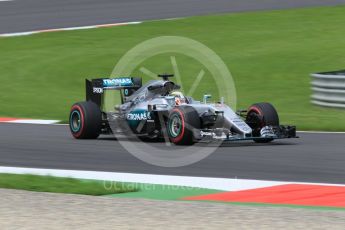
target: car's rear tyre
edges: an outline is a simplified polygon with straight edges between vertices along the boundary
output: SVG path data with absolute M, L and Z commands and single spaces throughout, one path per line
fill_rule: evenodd
M 167 125 L 167 133 L 169 138 L 171 142 L 177 145 L 191 145 L 195 143 L 194 131 L 200 129 L 200 120 L 199 116 L 197 112 L 193 107 L 187 106 L 180 106 L 176 107 L 169 113 Z
M 69 119 L 69 124 L 70 130 L 74 138 L 79 139 L 96 139 L 100 135 L 101 129 L 101 125 L 102 117 L 100 108 L 94 103 L 90 101 L 85 102 L 79 102 L 74 104 L 71 109 Z
M 254 137 L 260 137 L 260 132 L 263 127 L 268 126 L 279 126 L 279 117 L 277 112 L 273 105 L 269 103 L 259 103 L 252 105 L 248 110 L 246 119 L 246 123 L 252 128 Z M 260 143 L 267 143 L 273 141 L 272 137 L 266 139 L 260 139 L 254 140 L 255 142 Z

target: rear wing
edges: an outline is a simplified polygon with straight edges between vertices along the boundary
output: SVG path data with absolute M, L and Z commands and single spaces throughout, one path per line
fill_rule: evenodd
M 86 79 L 86 101 L 91 101 L 98 105 L 99 106 L 101 106 L 102 100 L 102 95 L 104 92 L 104 90 L 120 90 L 121 100 L 122 103 L 137 90 L 142 86 L 142 79 L 137 77 L 120 77 L 118 78 L 102 78 L 94 79 L 90 80 Z

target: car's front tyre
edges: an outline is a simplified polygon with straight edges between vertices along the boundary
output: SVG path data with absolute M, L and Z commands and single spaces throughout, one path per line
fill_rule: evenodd
M 273 105 L 269 103 L 256 103 L 249 108 L 247 113 L 246 122 L 252 129 L 252 133 L 254 137 L 260 137 L 260 132 L 263 127 L 268 126 L 279 126 L 279 117 L 277 112 Z M 271 138 L 266 138 L 262 139 L 255 139 L 254 141 L 258 143 L 267 143 L 273 141 L 273 139 Z
M 178 106 L 171 110 L 168 117 L 167 128 L 167 133 L 169 138 L 171 142 L 177 145 L 190 145 L 194 144 L 195 140 L 194 135 L 194 130 L 199 129 L 201 124 L 199 116 L 197 112 L 193 107 L 187 106 Z

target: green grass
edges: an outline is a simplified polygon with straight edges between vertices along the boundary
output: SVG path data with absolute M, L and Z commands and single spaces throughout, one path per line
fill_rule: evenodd
M 181 186 L 134 183 L 130 183 L 106 181 L 86 180 L 48 176 L 43 176 L 24 174 L 10 174 L 0 173 L 0 188 L 24 190 L 29 191 L 58 193 L 87 195 L 100 196 L 104 195 L 113 197 L 126 198 L 139 198 L 161 200 L 174 200 L 184 202 L 193 202 L 183 200 L 184 197 L 188 197 L 223 192 L 219 190 Z M 314 209 L 325 210 L 339 210 L 343 212 L 344 208 L 329 207 L 309 206 L 275 204 L 255 203 L 231 202 L 215 202 L 217 203 L 223 203 L 235 205 L 254 206 L 267 206 Z M 198 201 L 201 202 L 214 202 L 216 201 Z
M 224 61 L 232 73 L 237 89 L 238 108 L 246 108 L 254 102 L 268 101 L 273 103 L 279 111 L 282 123 L 296 124 L 299 129 L 312 130 L 345 130 L 345 122 L 338 122 L 345 120 L 345 111 L 333 109 L 320 108 L 310 104 L 310 73 L 322 71 L 345 69 L 345 6 L 262 12 L 229 14 L 212 16 L 194 17 L 173 21 L 158 21 L 148 22 L 138 25 L 77 31 L 58 32 L 22 37 L 0 39 L 0 86 L 1 116 L 9 116 L 33 118 L 45 118 L 67 120 L 70 104 L 84 99 L 84 78 L 89 77 L 104 77 L 109 76 L 117 62 L 128 50 L 144 40 L 165 35 L 182 36 L 197 40 L 215 51 Z M 200 64 L 184 56 L 175 54 L 185 88 L 189 88 L 200 69 Z M 154 72 L 172 72 L 169 55 L 163 55 L 146 61 L 143 65 Z M 200 98 L 203 93 L 211 93 L 218 97 L 214 82 L 206 70 L 205 80 L 193 96 Z M 139 75 L 138 69 L 132 74 Z M 142 75 L 146 81 L 147 76 Z
M 182 186 L 167 185 L 151 184 L 144 184 L 136 183 L 138 184 L 128 183 L 124 183 L 124 184 L 138 190 L 136 192 L 116 194 L 109 195 L 113 197 L 134 198 L 156 199 L 161 200 L 179 200 L 184 197 L 196 196 L 200 195 L 216 193 L 223 192 L 219 190 L 201 188 Z
M 345 208 L 338 207 L 324 206 L 310 206 L 304 205 L 282 204 L 259 203 L 249 202 L 233 202 L 211 201 L 203 200 L 195 201 L 185 200 L 182 198 L 209 194 L 213 194 L 225 192 L 220 190 L 200 188 L 183 186 L 163 185 L 152 184 L 130 183 L 123 183 L 126 185 L 137 190 L 136 192 L 124 193 L 112 194 L 108 196 L 114 197 L 131 198 L 140 198 L 160 200 L 173 200 L 183 202 L 196 202 L 219 203 L 233 205 L 247 206 L 268 207 L 276 207 L 297 208 L 329 211 L 327 210 L 338 211 L 345 211 Z
M 114 194 L 122 193 L 133 192 L 137 191 L 137 189 L 131 186 L 125 184 L 112 182 L 111 186 L 104 183 L 100 181 L 86 180 L 81 180 L 70 178 L 64 178 L 48 176 L 27 175 L 7 174 L 0 174 L 0 188 L 13 189 L 41 192 L 64 193 L 75 194 L 92 195 L 96 196 Z

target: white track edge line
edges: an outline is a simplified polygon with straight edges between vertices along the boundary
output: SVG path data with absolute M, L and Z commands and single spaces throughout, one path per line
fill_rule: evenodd
M 72 27 L 68 27 L 52 29 L 37 30 L 33 31 L 18 32 L 10 33 L 6 33 L 0 34 L 0 37 L 11 37 L 24 36 L 42 33 L 54 32 L 69 31 L 80 30 L 91 29 L 102 28 L 119 26 L 130 25 L 140 24 L 143 22 L 139 21 L 135 21 L 133 22 L 113 23 L 107 24 L 103 24 L 87 26 Z
M 324 131 L 297 131 L 297 133 L 303 133 L 318 134 L 345 134 L 345 132 L 340 132 Z M 62 123 L 63 124 L 49 124 L 52 125 L 63 125 L 67 126 L 70 124 L 66 124 Z
M 55 124 L 61 121 L 57 120 L 47 120 L 31 119 L 16 119 L 18 120 L 14 120 L 5 122 L 6 123 L 25 124 L 44 124 L 48 125 L 51 124 Z
M 47 120 L 31 119 L 33 120 L 27 119 L 20 119 L 11 121 L 6 121 L 0 122 L 1 123 L 5 123 L 24 124 L 42 124 L 49 125 L 64 126 L 68 126 L 69 124 L 64 123 L 60 123 L 59 124 L 60 120 Z M 297 133 L 301 133 L 320 134 L 345 134 L 345 132 L 335 131 L 336 132 L 328 131 L 297 131 Z M 42 121 L 41 123 L 38 121 Z
M 318 134 L 345 134 L 345 132 L 340 132 L 324 131 L 297 131 L 297 133 L 303 133 Z M 62 123 L 60 124 L 48 124 L 51 125 L 67 126 L 70 124 L 68 124 Z
M 297 131 L 297 133 L 304 133 L 319 134 L 345 134 L 345 132 L 341 132 L 335 131 L 336 132 L 328 131 Z
M 27 119 L 20 119 L 11 121 L 6 121 L 0 122 L 1 123 L 5 123 L 24 124 L 44 124 L 49 125 L 64 126 L 68 126 L 69 124 L 64 123 L 60 123 L 59 124 L 60 120 L 47 120 L 31 119 L 33 120 Z M 341 132 L 337 131 L 334 132 L 330 131 L 297 131 L 297 133 L 301 133 L 320 134 L 345 134 L 345 132 Z M 38 122 L 41 121 L 42 121 L 42 123 Z
M 105 172 L 95 171 L 66 170 L 54 169 L 23 168 L 21 167 L 4 167 L 0 166 L 0 173 L 24 174 L 45 175 L 49 175 L 59 177 L 69 177 L 81 179 L 88 179 L 109 181 L 154 184 L 177 186 L 183 186 L 230 191 L 239 191 L 251 189 L 268 187 L 287 184 L 303 184 L 322 185 L 341 186 L 345 186 L 341 184 L 313 183 L 276 181 L 241 179 L 216 178 L 206 177 L 177 176 L 167 175 L 142 174 L 134 173 Z
M 0 34 L 0 37 L 11 37 L 24 36 L 42 33 L 64 31 L 70 31 L 88 29 L 92 29 L 110 27 L 127 25 L 131 25 L 140 24 L 144 22 L 166 21 L 171 21 L 184 19 L 186 17 L 174 17 L 176 18 L 155 19 L 143 21 L 122 22 L 117 23 L 101 24 L 85 26 L 68 27 L 47 29 L 31 31 L 20 32 L 6 33 Z M 11 0 L 3 0 L 6 1 L 13 1 Z

